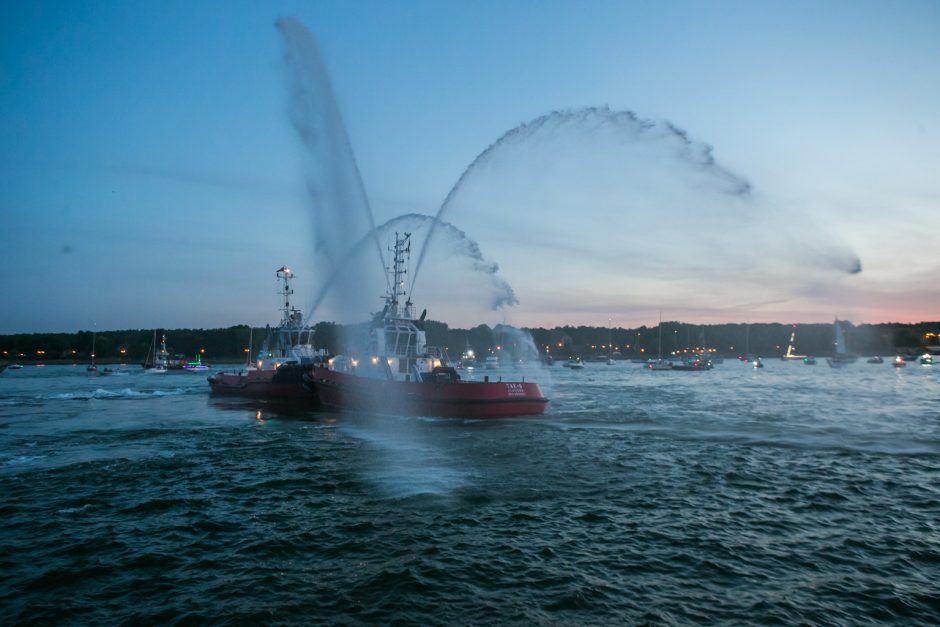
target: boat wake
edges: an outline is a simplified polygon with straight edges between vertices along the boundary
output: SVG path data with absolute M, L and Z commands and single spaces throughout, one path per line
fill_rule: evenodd
M 204 393 L 202 388 L 196 390 L 179 388 L 168 390 L 162 390 L 142 391 L 126 388 L 119 390 L 106 390 L 101 388 L 91 391 L 68 392 L 35 397 L 39 400 L 82 400 L 145 399 L 176 396 L 197 392 Z

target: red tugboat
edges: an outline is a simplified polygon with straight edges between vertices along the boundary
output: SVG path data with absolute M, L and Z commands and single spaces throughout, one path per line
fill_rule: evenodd
M 410 253 L 410 233 L 405 233 L 402 238 L 396 233 L 391 281 L 383 311 L 375 315 L 371 325 L 369 354 L 358 358 L 342 355 L 330 359 L 327 366 L 317 366 L 304 377 L 323 405 L 334 408 L 396 414 L 468 418 L 497 418 L 543 414 L 548 401 L 537 383 L 492 381 L 486 376 L 482 382 L 462 380 L 454 368 L 446 366 L 443 352 L 427 346 L 424 325 L 426 310 L 415 320 L 413 305 L 404 290 L 405 255 Z
M 314 329 L 304 324 L 301 311 L 291 306 L 290 297 L 293 293 L 289 282 L 295 275 L 285 266 L 275 272 L 281 283 L 282 309 L 282 320 L 276 328 L 268 328 L 267 336 L 255 361 L 238 372 L 220 372 L 207 378 L 213 393 L 281 400 L 311 398 L 311 394 L 304 386 L 303 374 L 310 371 L 316 364 L 325 362 L 328 356 L 324 350 L 316 350 L 312 344 Z

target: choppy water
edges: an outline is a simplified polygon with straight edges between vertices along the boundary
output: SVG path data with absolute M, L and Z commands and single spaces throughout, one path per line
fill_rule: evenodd
M 934 623 L 940 620 L 940 367 L 857 364 L 842 370 L 773 361 L 760 371 L 730 361 L 709 372 L 651 372 L 629 363 L 527 374 L 543 383 L 552 400 L 546 416 L 487 422 L 324 413 L 212 398 L 202 375 L 90 377 L 79 366 L 30 367 L 0 375 L 0 622 L 193 622 L 482 624 L 767 623 Z

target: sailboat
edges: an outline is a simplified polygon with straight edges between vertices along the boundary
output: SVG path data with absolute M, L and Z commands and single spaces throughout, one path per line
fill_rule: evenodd
M 647 363 L 646 367 L 651 370 L 658 371 L 667 370 L 671 370 L 675 367 L 672 363 L 662 358 L 662 315 L 660 311 L 659 321 L 658 348 L 658 359 Z
M 156 340 L 156 330 L 155 330 L 151 347 L 151 351 L 148 355 L 148 362 L 144 364 L 146 374 L 166 374 L 169 358 L 169 354 L 166 348 L 166 336 L 162 335 L 158 350 Z
M 97 372 L 97 368 L 95 363 L 96 331 L 96 327 L 93 333 L 93 345 L 91 353 L 91 364 L 85 369 L 89 372 Z
M 746 323 L 745 330 L 745 352 L 743 356 L 739 357 L 740 360 L 746 362 L 753 362 L 756 357 L 750 352 L 749 345 L 749 330 L 750 326 L 749 323 Z
M 808 357 L 805 355 L 797 355 L 795 349 L 795 337 L 796 325 L 794 324 L 793 326 L 786 353 L 780 358 L 785 361 L 795 361 L 804 360 Z
M 857 360 L 857 356 L 847 352 L 844 333 L 841 325 L 838 319 L 834 320 L 835 352 L 832 358 L 826 359 L 829 366 L 833 368 L 840 368 L 845 365 L 853 363 Z
M 611 321 L 609 318 L 608 323 L 608 352 L 607 365 L 614 365 L 614 361 L 612 357 L 612 342 L 611 325 Z

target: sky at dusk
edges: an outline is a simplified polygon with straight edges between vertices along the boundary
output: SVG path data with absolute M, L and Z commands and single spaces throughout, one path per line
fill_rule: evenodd
M 506 323 L 522 326 L 655 324 L 658 318 L 691 322 L 905 322 L 940 319 L 940 5 L 936 2 L 517 2 L 17 2 L 0 7 L 0 333 L 140 328 L 217 327 L 278 321 L 275 270 L 286 263 L 296 272 L 295 301 L 318 320 L 356 321 L 381 308 L 384 280 L 377 250 L 387 248 L 396 230 L 414 233 L 409 282 L 418 309 L 453 326 Z M 352 157 L 366 193 L 362 199 L 323 192 L 355 175 L 342 164 Z M 308 77 L 316 65 L 315 39 L 329 84 Z M 370 239 L 366 205 L 378 230 Z M 338 157 L 329 137 L 349 148 Z

